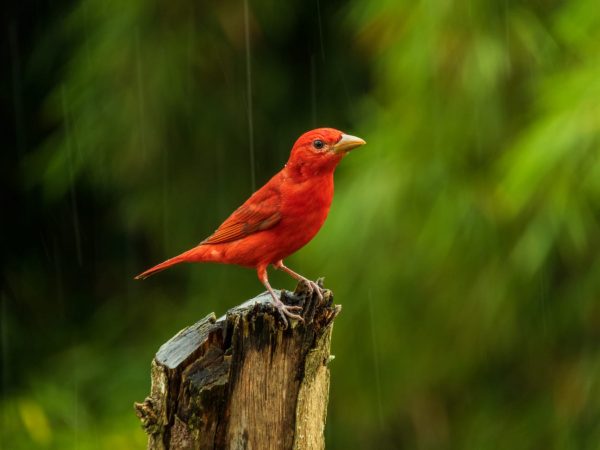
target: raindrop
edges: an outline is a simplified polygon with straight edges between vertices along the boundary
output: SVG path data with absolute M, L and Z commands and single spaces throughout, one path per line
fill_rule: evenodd
M 311 104 L 312 122 L 313 128 L 317 128 L 317 101 L 316 78 L 316 70 L 315 57 L 313 53 L 310 60 L 310 69 L 311 91 Z
M 145 160 L 147 149 L 145 110 L 145 100 L 143 82 L 143 71 L 141 54 L 140 43 L 140 34 L 139 29 L 136 29 L 135 36 L 135 52 L 136 74 L 137 88 L 138 110 L 139 130 L 140 138 L 141 156 L 143 161 Z
M 316 0 L 317 8 L 317 17 L 319 33 L 321 56 L 322 59 L 324 63 L 325 62 L 325 58 L 324 43 L 322 25 L 321 9 L 320 4 L 320 0 Z
M 547 337 L 548 333 L 548 317 L 547 308 L 546 304 L 548 295 L 548 278 L 544 270 L 539 277 L 539 298 L 541 314 L 542 322 L 543 332 Z
M 375 379 L 378 413 L 378 418 L 380 429 L 384 429 L 384 418 L 382 402 L 381 382 L 379 358 L 379 353 L 376 335 L 375 332 L 375 324 L 373 306 L 372 292 L 369 288 L 368 295 L 368 302 L 370 323 L 372 343 L 373 364 L 374 364 Z
M 75 190 L 75 186 L 73 162 L 73 150 L 74 142 L 72 130 L 65 86 L 61 84 L 61 97 L 62 111 L 65 122 L 65 127 L 67 151 L 67 168 L 69 180 L 69 196 L 71 204 L 73 225 L 77 256 L 79 266 L 82 266 L 82 258 L 81 237 L 78 211 L 77 198 Z
M 23 107 L 21 81 L 20 56 L 17 27 L 13 21 L 8 28 L 10 51 L 10 55 L 12 74 L 12 92 L 14 112 L 16 143 L 17 152 L 20 155 L 24 153 L 25 145 L 25 137 L 23 115 Z
M 248 127 L 249 133 L 249 147 L 250 159 L 251 181 L 251 186 L 253 192 L 256 188 L 255 164 L 254 143 L 253 111 L 252 98 L 252 83 L 251 60 L 251 48 L 249 26 L 249 17 L 248 0 L 244 0 L 244 22 L 245 40 L 246 62 L 247 106 Z
M 9 352 L 8 322 L 7 317 L 8 313 L 7 308 L 7 299 L 5 294 L 1 291 L 0 296 L 0 336 L 1 380 L 1 397 L 6 399 L 8 392 L 8 384 L 10 361 Z M 8 421 L 8 413 L 6 409 L 2 407 L 2 425 L 0 429 L 5 430 L 7 429 Z

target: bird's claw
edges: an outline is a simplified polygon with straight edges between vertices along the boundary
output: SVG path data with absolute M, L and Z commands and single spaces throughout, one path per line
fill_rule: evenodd
M 316 294 L 320 302 L 323 300 L 323 295 L 322 288 L 318 283 L 311 280 L 305 279 L 305 282 L 311 295 L 314 293 Z
M 303 310 L 302 306 L 296 305 L 285 305 L 284 303 L 284 307 L 289 311 L 297 311 L 299 312 Z
M 302 307 L 295 305 L 288 305 L 284 304 L 281 300 L 277 300 L 274 304 L 282 319 L 285 325 L 285 328 L 288 328 L 288 317 L 299 321 L 304 322 L 304 318 L 299 315 L 294 313 L 294 311 L 298 312 L 302 311 Z

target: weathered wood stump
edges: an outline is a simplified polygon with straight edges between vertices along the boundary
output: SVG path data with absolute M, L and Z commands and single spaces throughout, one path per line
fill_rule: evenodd
M 306 285 L 300 283 L 294 294 L 283 293 L 285 303 L 302 305 L 305 323 L 293 322 L 285 330 L 278 314 L 271 304 L 269 296 L 265 293 L 234 308 L 218 319 L 212 314 L 181 331 L 158 349 L 151 368 L 151 392 L 144 402 L 135 404 L 135 409 L 148 435 L 148 450 L 213 449 L 297 449 L 324 449 L 324 433 L 329 387 L 330 342 L 333 320 L 342 307 L 333 304 L 332 292 L 326 290 L 322 301 L 314 294 L 310 295 Z

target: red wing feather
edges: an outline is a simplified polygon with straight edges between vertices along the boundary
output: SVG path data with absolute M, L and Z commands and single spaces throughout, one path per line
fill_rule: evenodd
M 244 204 L 231 214 L 211 236 L 200 243 L 203 244 L 216 244 L 234 241 L 247 236 L 253 233 L 271 228 L 279 222 L 281 218 L 280 207 L 280 194 L 278 190 L 273 188 L 267 189 L 263 188 L 251 196 Z

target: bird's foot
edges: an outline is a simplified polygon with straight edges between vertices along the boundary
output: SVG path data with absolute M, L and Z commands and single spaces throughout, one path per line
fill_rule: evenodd
M 314 282 L 303 277 L 294 292 L 282 290 L 280 299 L 295 306 L 298 305 L 302 308 L 303 323 L 312 323 L 318 306 L 331 301 L 330 291 L 323 288 L 323 279 L 321 278 Z
M 313 294 L 317 296 L 319 302 L 323 301 L 325 289 L 323 287 L 323 278 L 319 278 L 316 282 L 305 278 L 299 278 L 299 285 L 296 290 L 293 294 L 286 292 L 286 295 L 292 298 L 300 296 L 305 296 L 310 299 L 313 295 Z
M 288 305 L 284 304 L 281 300 L 274 298 L 274 305 L 281 317 L 284 323 L 286 330 L 289 326 L 287 318 L 294 319 L 299 321 L 304 322 L 304 318 L 298 314 L 293 313 L 302 311 L 302 306 Z
M 323 287 L 323 278 L 320 278 L 315 282 L 305 278 L 299 279 L 299 283 L 294 292 L 282 290 L 282 300 L 287 299 L 293 304 L 299 304 L 306 308 L 306 303 L 311 304 L 313 296 L 317 297 L 319 303 L 323 302 L 324 299 L 329 291 Z
M 323 299 L 323 286 L 318 284 L 318 281 L 321 281 L 321 285 L 322 283 L 321 279 L 316 282 L 308 279 L 304 280 L 308 287 L 309 293 L 311 296 L 314 292 L 320 301 L 324 300 Z

